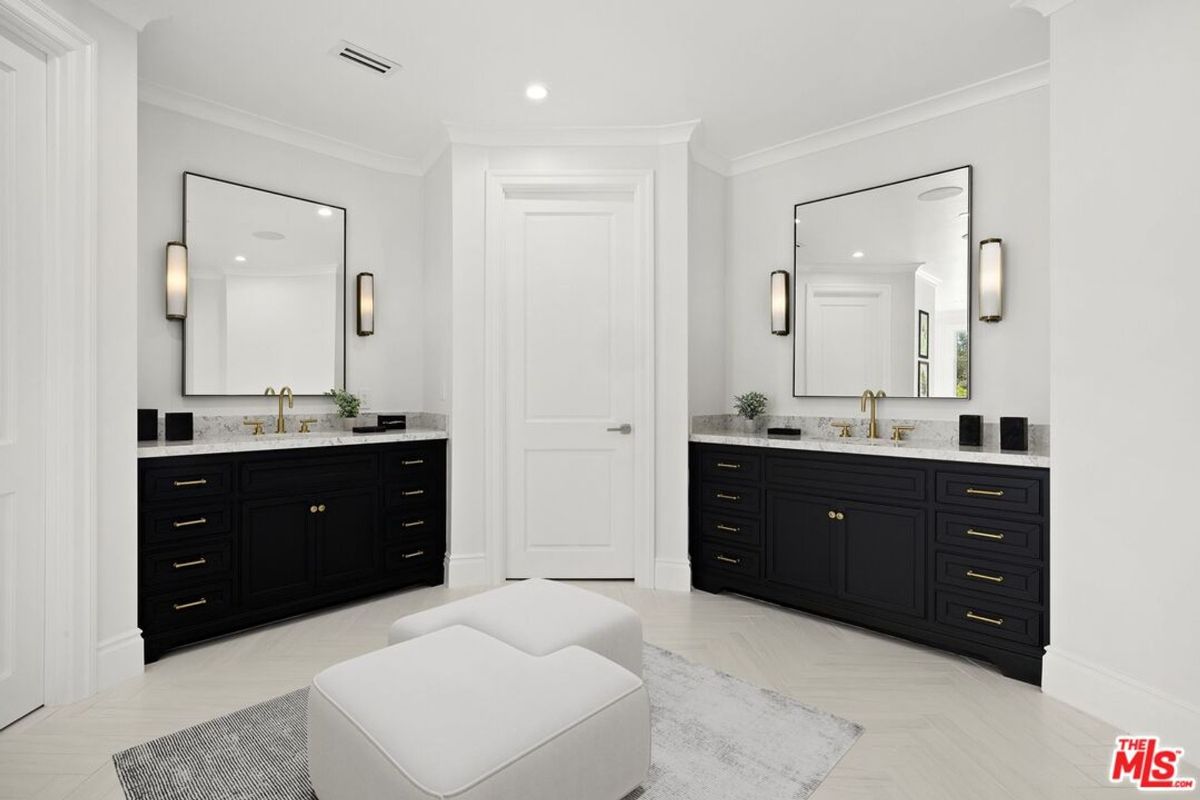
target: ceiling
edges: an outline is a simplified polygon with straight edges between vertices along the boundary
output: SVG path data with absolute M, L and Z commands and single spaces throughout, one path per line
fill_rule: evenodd
M 140 37 L 140 79 L 194 95 L 291 126 L 392 156 L 421 159 L 439 142 L 445 123 L 494 130 L 663 125 L 700 119 L 706 148 L 732 159 L 1046 61 L 1049 47 L 1047 21 L 1039 15 L 1010 8 L 1010 0 L 659 0 L 204 0 L 160 0 L 167 18 L 149 23 Z M 341 63 L 330 53 L 344 39 L 399 62 L 404 69 L 385 79 Z M 533 81 L 545 82 L 552 92 L 546 102 L 534 105 L 524 98 L 524 86 Z

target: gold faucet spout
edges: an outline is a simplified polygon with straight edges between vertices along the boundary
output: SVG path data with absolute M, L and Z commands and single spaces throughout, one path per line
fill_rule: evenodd
M 278 397 L 278 411 L 276 429 L 276 434 L 281 434 L 286 433 L 286 419 L 284 415 L 284 401 L 286 396 L 288 408 L 294 408 L 294 397 L 292 389 L 288 386 L 284 386 L 279 390 Z
M 879 438 L 878 434 L 877 417 L 877 403 L 879 399 L 886 397 L 886 393 L 882 390 L 873 391 L 868 389 L 864 391 L 860 399 L 860 412 L 866 413 L 869 405 L 870 415 L 867 437 L 870 439 L 875 439 Z

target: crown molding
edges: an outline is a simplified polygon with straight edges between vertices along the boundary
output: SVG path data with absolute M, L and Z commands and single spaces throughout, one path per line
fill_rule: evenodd
M 651 126 L 575 127 L 520 130 L 485 129 L 445 122 L 445 131 L 449 143 L 490 147 L 551 146 L 577 146 L 584 147 L 607 146 L 657 146 L 690 142 L 700 120 L 693 120 L 674 124 Z
M 94 5 L 140 33 L 150 22 L 169 18 L 171 14 L 169 9 L 164 7 L 162 0 L 88 0 Z
M 730 159 L 730 175 L 738 175 L 884 133 L 896 130 L 1034 89 L 1049 85 L 1050 76 L 1049 61 L 1037 64 L 858 120 L 764 149 Z
M 731 175 L 731 165 L 728 159 L 693 140 L 690 142 L 689 149 L 693 161 L 722 176 L 727 177 Z
M 281 142 L 377 170 L 397 174 L 420 176 L 423 169 L 416 159 L 384 153 L 284 123 L 176 89 L 145 81 L 139 81 L 139 100 L 148 104 Z
M 1037 12 L 1046 17 L 1048 17 L 1075 1 L 1073 0 L 1014 0 L 1010 5 L 1013 8 L 1026 8 Z

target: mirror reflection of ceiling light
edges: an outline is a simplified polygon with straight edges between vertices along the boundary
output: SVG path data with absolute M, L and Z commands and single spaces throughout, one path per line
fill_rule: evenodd
M 928 190 L 923 192 L 918 195 L 918 199 L 922 201 L 937 201 L 951 198 L 960 195 L 963 191 L 962 187 L 952 186 L 945 186 Z
M 851 254 L 852 258 L 859 259 L 863 258 L 865 254 L 863 251 L 856 251 Z
M 526 87 L 525 94 L 528 99 L 533 102 L 543 102 L 548 96 L 548 89 L 544 84 L 538 83 L 532 83 Z
M 317 211 L 318 215 L 324 217 L 330 217 L 334 214 L 331 208 L 325 207 L 320 207 Z
M 240 263 L 244 262 L 248 259 L 243 255 L 236 255 L 234 258 L 235 261 Z

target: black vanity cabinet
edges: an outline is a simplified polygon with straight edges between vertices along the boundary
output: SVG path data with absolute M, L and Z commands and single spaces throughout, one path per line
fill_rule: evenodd
M 442 583 L 445 548 L 445 441 L 436 440 L 139 459 L 140 510 L 139 531 L 139 614 L 148 662 L 174 647 L 387 590 Z
M 1042 651 L 1048 640 L 1048 470 L 1017 467 L 695 443 L 690 446 L 690 549 L 694 587 L 712 592 L 731 591 L 816 613 L 993 662 L 1010 676 L 1040 684 Z

